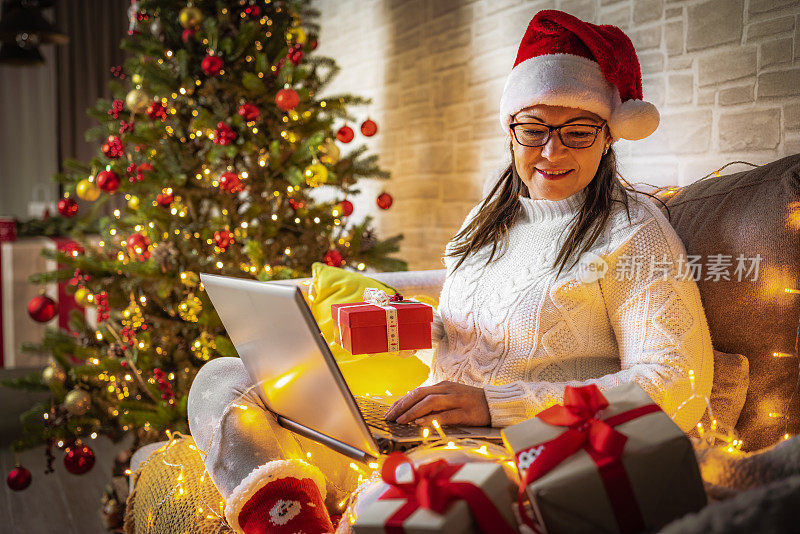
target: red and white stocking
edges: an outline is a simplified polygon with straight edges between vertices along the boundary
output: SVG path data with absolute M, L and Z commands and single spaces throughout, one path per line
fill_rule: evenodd
M 326 493 L 324 476 L 319 469 L 301 460 L 275 460 L 262 465 L 247 476 L 232 493 L 227 502 L 225 510 L 225 517 L 231 527 L 237 532 L 247 534 L 314 534 L 329 533 L 334 531 L 329 515 L 323 502 Z

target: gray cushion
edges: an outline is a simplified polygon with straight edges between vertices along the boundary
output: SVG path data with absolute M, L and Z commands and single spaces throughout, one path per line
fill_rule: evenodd
M 670 221 L 686 247 L 688 255 L 702 255 L 703 273 L 697 281 L 715 349 L 723 352 L 743 355 L 748 358 L 750 375 L 748 395 L 736 428 L 746 450 L 758 449 L 776 442 L 785 432 L 784 420 L 769 417 L 769 412 L 784 413 L 798 379 L 798 361 L 796 357 L 776 358 L 774 352 L 793 353 L 800 309 L 800 294 L 784 293 L 784 287 L 800 289 L 800 163 L 800 155 L 794 155 L 745 172 L 702 180 L 684 187 L 666 200 L 670 213 Z M 707 279 L 706 267 L 711 255 L 730 255 L 733 265 L 730 269 L 730 281 Z M 741 254 L 746 258 L 761 257 L 757 279 L 752 274 L 738 281 L 734 273 L 737 257 Z M 800 394 L 795 394 L 788 412 L 790 433 L 800 433 Z
M 727 429 L 733 429 L 737 423 L 746 400 L 749 382 L 749 371 L 748 360 L 743 355 L 724 353 L 714 349 L 714 379 L 710 399 L 711 408 L 715 418 L 721 427 Z

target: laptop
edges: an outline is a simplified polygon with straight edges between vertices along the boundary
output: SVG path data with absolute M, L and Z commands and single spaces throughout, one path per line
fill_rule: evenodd
M 202 273 L 200 278 L 261 399 L 283 427 L 323 444 L 347 456 L 365 463 L 390 452 L 407 450 L 421 443 L 423 428 L 417 425 L 384 421 L 384 416 L 395 399 L 381 396 L 354 396 L 348 387 L 329 347 L 299 287 L 293 283 L 263 282 Z M 468 438 L 501 441 L 500 429 L 487 427 L 443 426 L 442 430 L 449 439 Z

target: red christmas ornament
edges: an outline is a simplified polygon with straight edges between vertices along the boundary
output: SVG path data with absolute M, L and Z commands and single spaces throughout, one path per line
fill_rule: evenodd
M 232 143 L 236 139 L 237 135 L 236 133 L 230 126 L 223 122 L 219 122 L 214 132 L 214 143 L 219 144 L 224 146 Z
M 124 155 L 124 150 L 121 142 L 119 138 L 115 136 L 109 136 L 108 140 L 102 145 L 101 149 L 105 156 L 111 159 L 118 159 Z
M 162 122 L 166 120 L 167 116 L 166 109 L 161 102 L 152 102 L 146 109 L 146 113 L 148 117 L 152 120 L 160 119 Z
M 260 116 L 260 109 L 254 104 L 249 102 L 242 105 L 238 108 L 238 114 L 243 117 L 247 121 L 253 121 L 257 120 Z
M 54 318 L 58 310 L 58 304 L 52 299 L 45 295 L 40 295 L 32 298 L 28 305 L 28 313 L 35 321 L 44 323 L 49 321 Z
M 244 190 L 245 188 L 244 184 L 242 183 L 237 174 L 231 172 L 227 172 L 222 174 L 218 182 L 221 189 L 229 193 L 238 193 Z
M 300 100 L 298 93 L 292 89 L 284 88 L 277 92 L 275 100 L 277 106 L 284 111 L 288 111 L 294 109 L 299 104 Z
M 157 195 L 156 200 L 157 204 L 163 207 L 167 207 L 174 201 L 174 197 L 172 193 L 162 192 Z
M 362 123 L 361 128 L 361 133 L 365 136 L 369 137 L 374 136 L 377 132 L 377 124 L 370 119 L 368 119 Z
M 204 73 L 208 76 L 215 76 L 219 74 L 222 69 L 224 64 L 222 59 L 217 56 L 213 56 L 209 55 L 202 60 L 201 67 Z
M 228 230 L 222 230 L 214 232 L 214 241 L 217 246 L 223 251 L 235 242 L 234 236 L 232 232 Z
M 303 201 L 297 201 L 296 199 L 290 198 L 288 202 L 293 210 L 296 211 L 301 208 L 304 208 L 307 204 Z
M 150 257 L 150 251 L 149 249 L 150 241 L 148 237 L 138 233 L 134 233 L 126 239 L 126 246 L 130 255 L 135 256 L 140 261 L 144 261 Z
M 77 214 L 78 208 L 78 204 L 74 199 L 67 197 L 59 200 L 57 207 L 59 214 L 65 217 L 72 217 Z
M 78 243 L 74 241 L 69 241 L 60 247 L 59 250 L 64 253 L 70 256 L 76 257 L 85 254 L 85 249 Z
M 30 485 L 32 478 L 30 471 L 20 465 L 18 465 L 8 473 L 7 484 L 10 489 L 14 491 L 21 491 L 25 489 Z
M 393 203 L 393 198 L 389 193 L 383 192 L 377 198 L 377 205 L 382 209 L 386 210 L 390 208 Z
M 343 143 L 348 143 L 352 141 L 354 137 L 354 132 L 349 126 L 345 125 L 340 128 L 337 132 L 336 136 L 339 141 Z
M 115 193 L 119 188 L 121 181 L 120 177 L 112 171 L 102 171 L 97 175 L 96 182 L 98 187 L 102 190 L 110 194 Z
M 316 49 L 318 45 L 318 41 L 315 39 L 316 40 L 312 40 L 309 45 L 312 50 L 314 50 Z
M 261 10 L 259 6 L 255 5 L 250 5 L 244 9 L 245 14 L 246 14 L 252 18 L 256 18 L 260 16 L 261 12 Z
M 196 32 L 195 30 L 190 28 L 191 29 L 185 29 L 182 34 L 182 38 L 183 42 L 187 43 L 195 34 Z
M 84 444 L 80 444 L 73 447 L 68 448 L 64 458 L 64 465 L 69 472 L 76 475 L 80 475 L 90 471 L 95 462 L 95 454 L 91 448 Z
M 324 257 L 324 263 L 330 266 L 337 267 L 341 266 L 343 262 L 343 258 L 340 252 L 336 250 L 329 250 Z
M 342 211 L 342 216 L 348 216 L 352 214 L 354 209 L 353 206 L 352 202 L 351 202 L 347 200 L 344 200 L 340 203 Z

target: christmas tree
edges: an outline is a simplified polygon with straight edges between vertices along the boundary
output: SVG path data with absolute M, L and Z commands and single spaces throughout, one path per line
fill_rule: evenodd
M 41 344 L 27 349 L 51 352 L 55 363 L 39 373 L 5 385 L 52 391 L 51 399 L 24 414 L 25 436 L 13 445 L 18 451 L 45 442 L 65 446 L 79 472 L 93 458 L 80 437 L 106 435 L 116 441 L 131 431 L 135 434 L 134 447 L 166 438 L 170 430 L 187 432 L 186 409 L 188 390 L 197 370 L 212 357 L 237 355 L 199 281 L 198 272 L 271 280 L 310 276 L 313 262 L 358 269 L 407 270 L 405 262 L 387 256 L 397 251 L 402 234 L 380 241 L 373 232 L 370 217 L 349 224 L 357 182 L 362 177 L 389 178 L 363 145 L 343 155 L 334 138 L 344 146 L 355 138 L 347 106 L 368 104 L 369 100 L 348 94 L 323 97 L 319 94 L 338 71 L 333 59 L 315 55 L 317 27 L 311 20 L 318 14 L 302 1 L 243 0 L 236 2 L 197 0 L 189 3 L 166 0 L 140 0 L 132 4 L 130 33 L 121 44 L 131 55 L 124 67 L 113 67 L 112 101 L 102 100 L 90 112 L 100 123 L 86 134 L 102 143 L 92 162 L 67 161 L 59 178 L 66 193 L 57 206 L 61 215 L 74 218 L 72 242 L 52 255 L 63 268 L 33 277 L 33 283 L 66 282 L 85 311 L 72 312 L 69 331 L 50 328 Z M 28 311 L 35 320 L 47 321 L 57 313 L 55 302 L 45 294 L 31 301 Z M 361 125 L 362 136 L 373 136 L 378 128 L 369 119 Z M 384 192 L 376 201 L 383 210 L 391 206 L 391 196 Z M 99 224 L 100 237 L 83 233 Z M 320 201 L 317 187 L 335 200 Z

